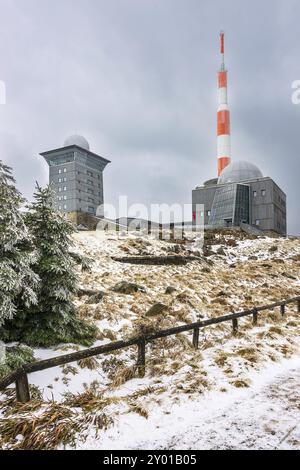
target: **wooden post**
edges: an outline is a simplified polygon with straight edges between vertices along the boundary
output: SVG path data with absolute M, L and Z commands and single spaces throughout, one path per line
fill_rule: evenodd
M 285 304 L 282 304 L 280 307 L 282 317 L 286 316 L 285 315 Z
M 297 301 L 298 307 L 298 313 L 300 313 L 300 300 Z
M 236 318 L 232 320 L 233 333 L 235 336 L 238 332 L 238 318 L 237 320 Z
M 255 308 L 253 315 L 253 325 L 256 326 L 258 322 L 258 312 Z
M 16 381 L 16 397 L 18 402 L 25 403 L 29 402 L 31 400 L 29 386 L 27 374 L 24 371 Z
M 138 372 L 139 377 L 142 378 L 145 376 L 145 369 L 146 361 L 145 357 L 146 349 L 146 343 L 143 339 L 138 345 L 138 358 L 137 362 Z
M 199 347 L 199 334 L 200 330 L 199 328 L 195 328 L 193 331 L 193 347 L 196 349 L 200 348 Z

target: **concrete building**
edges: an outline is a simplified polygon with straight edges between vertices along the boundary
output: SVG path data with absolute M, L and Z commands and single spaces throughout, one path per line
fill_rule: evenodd
M 264 177 L 259 169 L 251 163 L 238 161 L 231 164 L 225 168 L 218 179 L 213 179 L 206 182 L 203 186 L 197 187 L 193 191 L 192 197 L 193 203 L 193 223 L 201 226 L 212 227 L 233 227 L 240 226 L 242 223 L 250 225 L 264 231 L 270 231 L 285 236 L 287 232 L 286 195 L 270 177 Z
M 69 219 L 78 225 L 83 224 L 90 226 L 97 213 L 97 208 L 104 203 L 103 180 L 103 171 L 110 161 L 90 151 L 90 146 L 86 139 L 81 136 L 76 135 L 68 138 L 65 142 L 63 147 L 41 153 L 49 166 L 49 182 L 55 192 L 57 209 L 67 214 Z

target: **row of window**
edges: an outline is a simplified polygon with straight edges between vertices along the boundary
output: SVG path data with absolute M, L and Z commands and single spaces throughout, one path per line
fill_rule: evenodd
M 266 196 L 266 191 L 267 190 L 263 189 L 261 191 L 261 196 L 264 197 Z M 257 192 L 255 189 L 253 192 L 253 197 L 257 197 Z
M 211 212 L 212 211 L 208 210 L 207 209 L 206 214 L 209 218 L 211 214 Z M 204 213 L 202 210 L 200 213 L 200 217 L 203 218 L 204 217 Z
M 58 206 L 58 210 L 60 211 L 65 210 L 66 212 L 67 208 L 67 206 L 65 203 L 63 206 L 61 205 Z M 95 211 L 95 208 L 91 206 L 88 206 L 88 212 L 93 213 L 94 215 Z M 80 211 L 82 211 L 81 207 L 79 210 Z

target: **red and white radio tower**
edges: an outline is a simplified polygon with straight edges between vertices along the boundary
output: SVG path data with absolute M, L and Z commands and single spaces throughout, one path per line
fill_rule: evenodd
M 224 168 L 230 164 L 231 160 L 231 152 L 230 129 L 230 113 L 228 105 L 227 90 L 227 72 L 225 68 L 224 54 L 225 52 L 224 33 L 221 31 L 220 38 L 220 48 L 222 59 L 221 69 L 218 74 L 218 104 L 219 104 L 217 116 L 218 162 L 218 177 Z

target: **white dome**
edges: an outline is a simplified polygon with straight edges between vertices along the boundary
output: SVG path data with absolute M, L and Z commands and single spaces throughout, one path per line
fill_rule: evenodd
M 249 162 L 245 161 L 238 161 L 232 163 L 226 167 L 224 169 L 219 177 L 218 184 L 221 184 L 245 181 L 255 179 L 262 178 L 263 174 L 257 166 Z
M 73 145 L 76 145 L 86 150 L 90 150 L 90 147 L 88 142 L 83 136 L 77 135 L 72 135 L 65 140 L 64 145 L 65 147 Z

